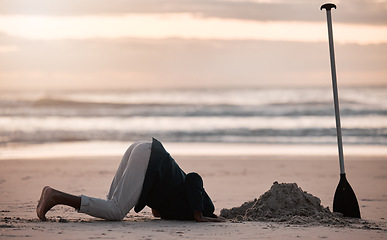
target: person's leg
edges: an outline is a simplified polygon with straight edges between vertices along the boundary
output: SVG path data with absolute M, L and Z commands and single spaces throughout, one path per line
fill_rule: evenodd
M 56 205 L 61 204 L 70 206 L 78 210 L 78 212 L 89 214 L 89 215 L 102 218 L 108 220 L 122 220 L 129 211 L 136 204 L 141 193 L 143 183 L 150 156 L 152 142 L 142 142 L 131 149 L 129 156 L 125 158 L 126 166 L 122 173 L 117 175 L 116 181 L 113 181 L 112 185 L 114 189 L 111 192 L 111 199 L 106 200 L 88 197 L 83 195 L 79 196 L 76 196 L 59 191 L 49 187 L 48 186 L 43 189 L 36 211 L 39 219 L 46 220 L 45 214 L 53 207 Z M 120 173 L 123 170 L 119 168 Z
M 114 192 L 123 175 L 124 172 L 127 167 L 127 166 L 129 159 L 130 156 L 134 148 L 138 145 L 147 141 L 139 141 L 130 145 L 126 152 L 124 154 L 122 158 L 119 166 L 112 181 L 109 192 L 108 191 L 107 199 L 111 199 Z
M 120 180 L 115 188 L 113 194 L 112 199 L 117 199 L 120 205 L 124 206 L 128 206 L 126 213 L 136 204 L 140 196 L 143 184 L 151 153 L 152 142 L 147 141 L 141 142 L 134 147 L 129 157 L 127 166 L 124 171 Z
M 45 216 L 45 215 L 50 209 L 56 205 L 61 204 L 70 206 L 78 210 L 80 209 L 81 201 L 81 197 L 65 193 L 46 186 L 46 187 L 43 188 L 42 193 L 36 210 L 38 218 L 44 221 L 47 220 Z
M 102 218 L 108 220 L 122 220 L 125 216 L 135 205 L 137 203 L 140 196 L 151 152 L 152 142 L 144 142 L 135 146 L 131 152 L 125 168 L 120 179 L 116 181 L 117 184 L 111 194 L 111 198 L 106 200 L 88 197 L 81 194 L 81 204 L 79 212 L 88 214 L 89 215 Z
M 81 200 L 81 196 L 76 196 L 59 191 L 48 186 L 43 188 L 42 192 L 36 211 L 39 218 L 40 219 L 45 221 L 46 219 L 45 215 L 50 209 L 56 205 L 60 204 L 67 205 L 73 207 L 78 210 L 80 209 Z M 110 199 L 118 183 L 122 176 L 124 171 L 127 166 L 127 164 L 130 155 L 134 147 L 138 145 L 138 144 L 142 142 L 136 142 L 131 145 L 124 154 L 114 177 L 108 194 L 107 199 Z

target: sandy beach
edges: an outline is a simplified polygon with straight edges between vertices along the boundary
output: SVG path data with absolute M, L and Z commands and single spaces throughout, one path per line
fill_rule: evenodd
M 327 5 L 319 1 L 251 0 L 175 1 L 101 1 L 97 0 L 73 1 L 1 1 L 0 12 L 0 240 L 17 239 L 141 239 L 145 240 L 172 239 L 218 239 L 222 240 L 263 239 L 285 240 L 300 239 L 338 239 L 342 240 L 387 239 L 387 0 L 341 0 Z M 133 209 L 120 221 L 108 221 L 90 216 L 64 205 L 56 205 L 46 213 L 47 221 L 41 221 L 43 213 L 51 204 L 49 191 L 41 192 L 47 186 L 77 196 L 83 195 L 105 199 L 123 154 L 133 142 L 159 140 L 186 173 L 197 172 L 203 179 L 205 189 L 215 205 L 215 213 L 225 222 L 204 222 L 167 220 L 154 217 L 149 206 L 137 214 Z M 342 155 L 344 155 L 346 176 L 357 197 L 361 218 L 347 218 L 332 212 L 335 193 L 344 169 Z M 165 202 L 174 207 L 180 189 L 190 193 L 191 187 L 168 191 L 155 185 L 149 188 L 167 192 L 168 200 L 156 199 L 154 207 L 169 213 Z M 130 190 L 139 193 L 142 182 L 140 167 L 130 172 Z M 69 196 L 67 204 L 79 208 L 79 198 Z M 145 197 L 164 195 L 155 190 Z M 82 198 L 81 206 L 87 206 L 87 198 Z M 39 218 L 35 212 L 40 198 Z M 126 192 L 136 202 L 136 195 Z M 354 203 L 358 215 L 356 201 L 344 201 Z
M 358 223 L 350 226 L 304 225 L 296 225 L 268 222 L 244 222 L 202 223 L 160 220 L 151 216 L 149 207 L 137 214 L 132 210 L 122 222 L 109 222 L 78 213 L 69 207 L 57 206 L 47 213 L 48 222 L 40 222 L 36 216 L 35 210 L 42 187 L 47 185 L 77 195 L 83 194 L 91 196 L 104 198 L 107 192 L 116 169 L 120 160 L 119 156 L 88 158 L 82 157 L 46 159 L 42 160 L 36 159 L 0 160 L 0 196 L 1 214 L 0 239 L 173 239 L 325 239 L 385 239 L 387 235 L 387 191 L 387 156 L 357 156 L 351 155 L 346 158 L 347 177 L 357 196 L 359 202 L 362 218 Z M 332 199 L 339 179 L 337 158 L 331 155 L 321 156 L 296 155 L 214 156 L 191 156 L 175 155 L 175 159 L 186 172 L 196 171 L 202 175 L 206 190 L 210 195 L 216 207 L 216 214 L 220 214 L 220 209 L 240 206 L 244 202 L 257 198 L 269 189 L 274 181 L 291 183 L 295 182 L 304 190 L 321 199 L 323 205 L 332 209 Z

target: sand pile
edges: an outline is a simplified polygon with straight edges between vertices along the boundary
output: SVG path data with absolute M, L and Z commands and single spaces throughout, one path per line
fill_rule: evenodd
M 339 214 L 331 212 L 328 207 L 322 206 L 319 198 L 305 192 L 294 183 L 282 183 L 274 182 L 271 188 L 258 199 L 248 202 L 246 202 L 239 207 L 235 207 L 231 209 L 222 209 L 220 215 L 225 218 L 240 221 L 263 221 L 284 222 L 292 224 L 311 224 L 346 225 L 353 223 L 354 219 L 344 219 Z

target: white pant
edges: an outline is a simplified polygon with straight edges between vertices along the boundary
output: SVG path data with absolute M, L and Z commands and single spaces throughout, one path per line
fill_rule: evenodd
M 81 213 L 85 213 L 92 216 L 102 218 L 108 220 L 122 220 L 126 215 L 138 202 L 141 192 L 151 152 L 152 143 L 148 141 L 141 141 L 133 144 L 129 147 L 123 156 L 120 164 L 113 180 L 106 200 L 81 195 L 81 205 L 79 211 Z

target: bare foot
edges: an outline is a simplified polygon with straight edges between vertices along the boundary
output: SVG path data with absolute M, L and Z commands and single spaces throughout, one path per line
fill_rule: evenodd
M 56 204 L 53 198 L 54 192 L 55 190 L 48 186 L 47 186 L 43 188 L 41 196 L 37 207 L 36 210 L 38 218 L 43 221 L 46 221 L 47 219 L 45 216 L 45 215 L 52 207 L 56 205 Z

